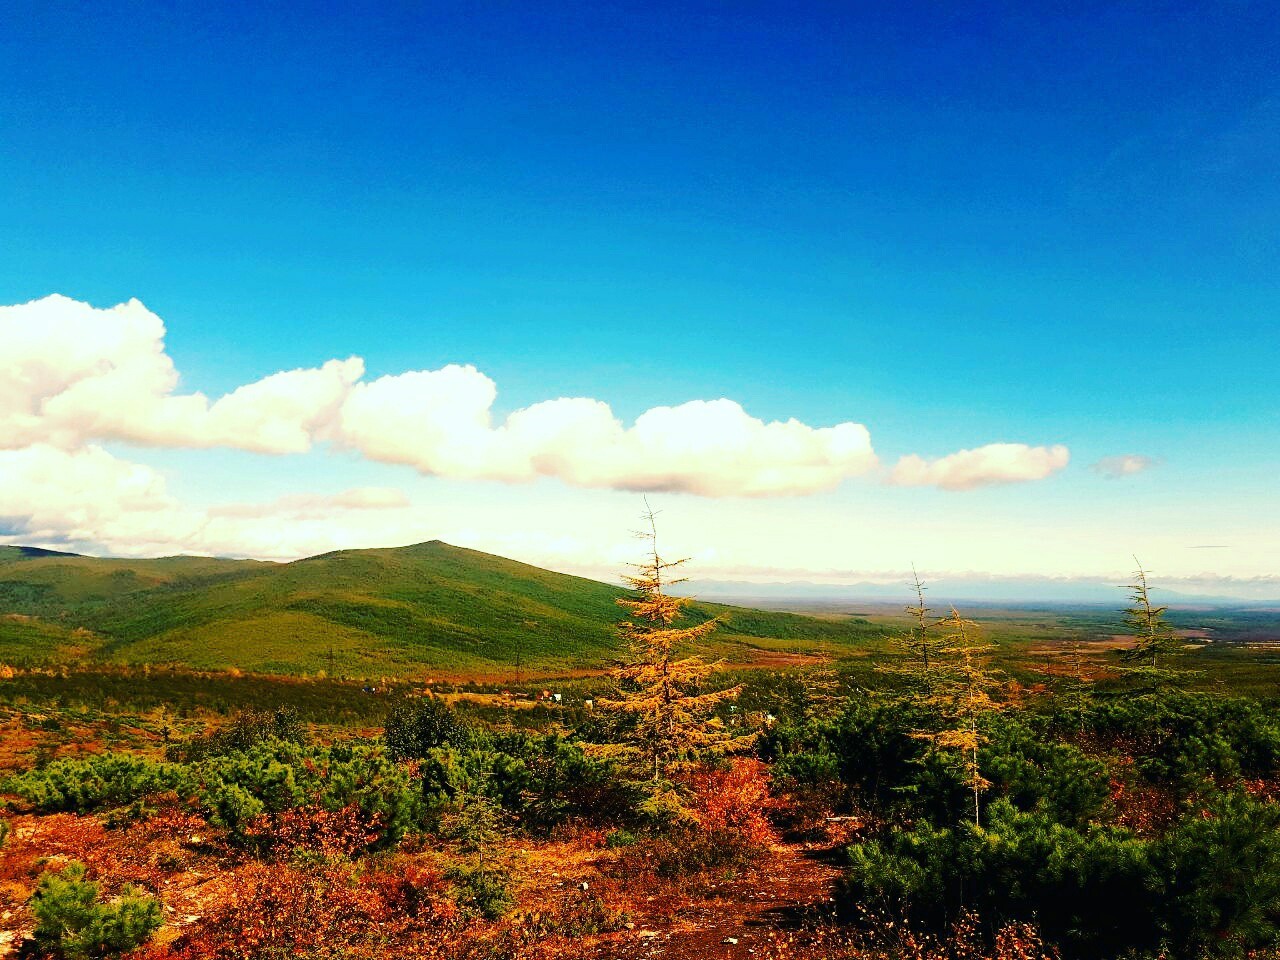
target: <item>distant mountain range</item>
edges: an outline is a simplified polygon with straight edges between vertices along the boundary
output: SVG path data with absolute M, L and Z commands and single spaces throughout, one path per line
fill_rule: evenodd
M 927 581 L 929 601 L 934 604 L 967 603 L 1029 605 L 1094 605 L 1120 607 L 1127 605 L 1127 589 L 1120 578 L 1115 582 L 1086 578 L 1006 578 L 971 576 L 953 576 Z M 696 578 L 681 585 L 686 594 L 710 601 L 755 604 L 784 609 L 811 607 L 831 608 L 889 604 L 902 605 L 915 600 L 909 584 L 863 581 L 841 585 L 801 581 L 760 583 Z M 1280 607 L 1280 583 L 1273 578 L 1250 580 L 1199 581 L 1173 580 L 1174 587 L 1165 587 L 1157 577 L 1152 579 L 1152 596 L 1161 603 L 1170 605 L 1238 607 Z

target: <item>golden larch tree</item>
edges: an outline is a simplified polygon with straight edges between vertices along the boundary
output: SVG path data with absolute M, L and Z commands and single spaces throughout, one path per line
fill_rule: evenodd
M 848 692 L 837 668 L 828 660 L 823 666 L 809 672 L 803 679 L 803 685 L 805 704 L 805 716 L 810 719 L 822 721 L 833 719 L 843 710 L 848 701 Z
M 942 729 L 915 734 L 939 750 L 952 755 L 958 760 L 964 782 L 972 791 L 974 824 L 980 826 L 980 795 L 991 784 L 982 774 L 979 761 L 979 748 L 987 740 L 982 730 L 982 720 L 987 715 L 1003 709 L 1005 705 L 992 695 L 1005 684 L 990 664 L 990 652 L 995 646 L 979 641 L 976 623 L 961 617 L 953 606 L 950 616 L 940 623 L 946 631 L 937 652 L 940 656 L 934 669 L 931 692 L 924 702 L 936 710 L 942 720 Z
M 634 572 L 623 578 L 634 593 L 617 601 L 628 613 L 619 626 L 629 650 L 629 660 L 612 673 L 619 689 L 619 698 L 604 705 L 631 715 L 634 720 L 628 752 L 651 770 L 655 781 L 663 777 L 674 763 L 686 757 L 732 746 L 737 741 L 714 714 L 719 704 L 738 695 L 739 687 L 709 691 L 704 686 L 719 666 L 687 651 L 719 626 L 718 617 L 690 626 L 677 626 L 692 598 L 672 596 L 666 590 L 687 579 L 670 575 L 687 561 L 664 561 L 658 550 L 656 516 L 646 502 L 645 529 L 636 534 L 648 543 L 646 560 L 632 565 Z

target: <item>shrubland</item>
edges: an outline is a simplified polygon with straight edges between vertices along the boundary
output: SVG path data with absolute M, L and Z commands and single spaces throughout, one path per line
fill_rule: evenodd
M 767 733 L 760 749 L 771 758 L 774 783 L 790 792 L 820 791 L 862 814 L 865 827 L 848 850 L 849 866 L 839 889 L 845 915 L 863 924 L 904 923 L 936 932 L 968 914 L 981 918 L 991 934 L 1004 921 L 1030 923 L 1069 957 L 1160 956 L 1179 957 L 1236 956 L 1280 942 L 1280 810 L 1272 796 L 1280 769 L 1280 730 L 1274 710 L 1252 699 L 1170 690 L 1100 698 L 1079 715 L 1057 713 L 1049 701 L 1021 711 L 989 714 L 980 722 L 976 764 L 984 779 L 980 822 L 973 822 L 969 777 L 920 735 L 939 720 L 917 701 L 868 696 L 829 721 L 783 725 Z
M 682 614 L 688 603 L 668 595 L 672 566 L 657 553 L 655 536 L 624 603 L 626 658 L 609 674 L 556 684 L 572 703 L 532 705 L 478 684 L 380 685 L 377 693 L 337 682 L 208 677 L 205 708 L 180 705 L 199 677 L 156 671 L 130 692 L 120 674 L 108 672 L 97 696 L 85 677 L 68 676 L 69 696 L 31 699 L 58 678 L 23 674 L 4 680 L 19 718 L 77 748 L 21 755 L 0 782 L 0 915 L 22 932 L 28 956 L 130 956 L 152 960 L 353 957 L 509 958 L 626 956 L 660 947 L 668 957 L 726 956 L 837 960 L 907 958 L 961 960 L 1143 960 L 1275 956 L 1280 946 L 1280 732 L 1273 682 L 1256 675 L 1247 695 L 1191 674 L 1153 604 L 1129 620 L 1152 644 L 1085 656 L 1065 642 L 1040 675 L 1001 660 L 985 629 L 960 615 L 932 616 L 919 583 L 907 630 L 875 663 L 860 659 L 768 672 L 736 672 L 698 654 L 717 621 Z M 791 898 L 792 914 L 751 906 L 778 889 Z M 349 705 L 325 715 L 326 694 Z

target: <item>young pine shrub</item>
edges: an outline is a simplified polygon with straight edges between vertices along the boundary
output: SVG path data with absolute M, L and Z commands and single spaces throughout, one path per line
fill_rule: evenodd
M 637 807 L 643 800 L 643 787 L 626 777 L 614 761 L 588 756 L 579 744 L 570 743 L 557 736 L 548 736 L 532 744 L 524 759 L 528 773 L 520 811 L 521 826 L 524 830 L 549 834 L 561 827 L 589 825 L 604 828 L 635 824 Z
M 347 840 L 356 835 L 352 830 L 365 830 L 372 836 L 369 848 L 390 846 L 421 822 L 422 798 L 408 767 L 390 760 L 380 748 L 361 745 L 305 746 L 283 741 L 261 742 L 248 750 L 206 759 L 191 768 L 201 786 L 197 796 L 213 824 L 227 828 L 233 841 L 250 846 L 269 844 L 278 820 L 291 811 L 322 811 L 351 820 L 351 831 L 344 827 Z
M 927 588 L 913 566 L 913 579 L 911 585 L 916 596 L 916 603 L 903 608 L 912 620 L 907 632 L 891 639 L 891 648 L 895 656 L 893 662 L 878 669 L 899 679 L 907 697 L 920 701 L 926 701 L 935 694 L 935 684 L 940 678 L 940 670 L 946 658 L 947 639 L 938 631 L 939 622 L 933 617 L 933 610 L 926 605 L 925 595 Z
M 980 796 L 992 784 L 982 770 L 980 749 L 988 739 L 983 727 L 987 716 L 1003 709 L 1005 705 L 991 695 L 1003 686 L 1000 674 L 991 667 L 989 653 L 994 646 L 979 642 L 976 636 L 977 624 L 962 617 L 953 606 L 951 615 L 943 622 L 949 630 L 939 651 L 945 658 L 931 680 L 930 693 L 922 704 L 936 713 L 941 728 L 913 734 L 928 744 L 935 755 L 945 758 L 956 768 L 971 793 L 973 824 L 981 824 Z
M 499 919 L 511 909 L 515 902 L 505 872 L 480 866 L 472 867 L 460 864 L 450 868 L 445 873 L 445 877 L 454 885 L 456 902 L 462 910 L 493 920 Z
M 868 917 L 909 921 L 936 932 L 945 928 L 950 919 L 969 909 L 982 916 L 1035 923 L 1042 932 L 1076 957 L 1101 960 L 1157 948 L 1160 940 L 1148 844 L 1124 830 L 1091 824 L 1077 828 L 1058 823 L 1043 812 L 1022 812 L 1004 799 L 992 802 L 985 827 L 966 822 L 939 828 L 921 819 L 910 829 L 887 830 L 880 838 L 852 846 L 840 900 L 846 909 L 869 911 Z
M 457 809 L 443 817 L 441 825 L 441 834 L 447 839 L 456 841 L 464 851 L 474 853 L 477 858 L 477 872 L 482 874 L 485 870 L 486 852 L 505 835 L 507 824 L 503 809 L 496 802 L 482 795 L 465 795 Z
M 1166 617 L 1168 607 L 1152 604 L 1147 572 L 1135 556 L 1134 582 L 1129 585 L 1131 606 L 1125 609 L 1125 623 L 1134 640 L 1133 646 L 1121 654 L 1127 665 L 1126 672 L 1156 689 L 1178 678 L 1173 662 L 1182 644 L 1175 634 Z
M 1175 945 L 1174 954 L 1185 958 L 1249 956 L 1280 944 L 1280 807 L 1273 802 L 1259 801 L 1242 791 L 1215 794 L 1192 806 L 1176 825 L 1153 844 L 1153 872 L 1161 898 L 1161 927 L 1167 941 Z
M 457 715 L 443 700 L 431 696 L 406 698 L 394 707 L 385 721 L 384 740 L 388 755 L 395 760 L 420 760 L 429 757 L 432 751 L 444 747 L 450 747 L 461 750 L 470 746 L 474 739 L 474 732 L 468 723 Z
M 166 747 L 166 759 L 176 762 L 191 762 L 248 749 L 260 743 L 272 741 L 303 743 L 307 738 L 306 730 L 294 708 L 282 706 L 270 711 L 245 710 L 239 713 L 224 727 Z
M 182 790 L 188 783 L 186 767 L 168 763 L 157 763 L 146 758 L 125 753 L 110 752 L 79 759 L 56 760 L 40 768 L 10 778 L 3 786 L 4 791 L 16 794 L 39 812 L 85 812 L 103 807 L 130 804 L 147 796 L 171 790 Z
M 36 923 L 33 937 L 40 948 L 54 955 L 72 960 L 113 956 L 133 949 L 146 942 L 162 923 L 161 907 L 157 899 L 126 885 L 118 897 L 106 902 L 100 900 L 98 884 L 85 879 L 85 866 L 73 861 L 60 872 L 43 873 L 29 904 Z

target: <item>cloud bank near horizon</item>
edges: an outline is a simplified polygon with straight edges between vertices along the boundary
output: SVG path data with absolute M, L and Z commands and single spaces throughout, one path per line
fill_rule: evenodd
M 147 465 L 128 462 L 95 445 L 70 451 L 47 445 L 36 445 L 20 450 L 0 450 L 0 542 L 12 541 L 123 556 L 146 557 L 184 553 L 269 559 L 292 559 L 345 546 L 376 546 L 394 537 L 395 519 L 411 506 L 402 491 L 378 487 L 356 488 L 330 495 L 302 494 L 284 496 L 267 503 L 230 504 L 203 510 L 183 503 L 169 492 L 165 476 Z M 386 515 L 387 523 L 368 523 L 371 515 Z

